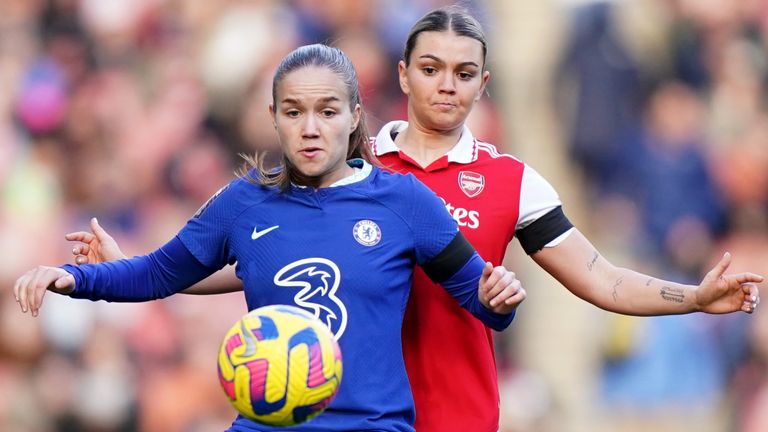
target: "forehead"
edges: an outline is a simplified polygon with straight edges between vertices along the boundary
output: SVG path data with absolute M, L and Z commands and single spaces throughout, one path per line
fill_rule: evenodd
M 306 66 L 287 73 L 277 85 L 277 98 L 278 102 L 282 101 L 289 98 L 301 101 L 320 98 L 327 98 L 332 97 L 344 101 L 348 100 L 348 94 L 345 83 L 340 76 L 329 69 L 325 67 L 313 66 Z
M 411 60 L 417 60 L 424 55 L 431 55 L 439 58 L 444 61 L 467 62 L 471 61 L 482 65 L 483 57 L 483 50 L 481 42 L 471 37 L 458 35 L 452 31 L 427 31 L 418 34 L 411 56 Z

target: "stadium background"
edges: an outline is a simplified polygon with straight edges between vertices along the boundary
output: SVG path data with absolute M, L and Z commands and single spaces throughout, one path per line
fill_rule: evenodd
M 0 4 L 0 270 L 0 430 L 8 432 L 47 431 L 220 431 L 234 417 L 215 379 L 215 350 L 227 327 L 245 311 L 239 294 L 211 297 L 179 296 L 138 306 L 72 301 L 49 294 L 39 319 L 20 313 L 10 291 L 16 277 L 37 263 L 54 264 L 72 260 L 62 233 L 86 227 L 89 216 L 97 216 L 131 255 L 147 251 L 168 239 L 208 196 L 229 180 L 239 151 L 275 144 L 266 111 L 272 70 L 281 56 L 298 44 L 326 40 L 345 50 L 358 67 L 373 131 L 386 120 L 405 117 L 405 104 L 396 82 L 396 65 L 408 28 L 423 12 L 447 2 L 434 0 L 49 0 L 3 0 Z M 735 254 L 732 271 L 750 270 L 768 275 L 768 123 L 765 101 L 768 72 L 768 5 L 762 0 L 496 0 L 462 2 L 482 19 L 490 38 L 491 88 L 470 119 L 474 134 L 525 160 L 549 179 L 560 193 L 570 217 L 614 263 L 679 280 L 696 281 L 726 249 Z M 609 314 L 575 298 L 511 245 L 508 261 L 530 293 L 514 326 L 498 337 L 503 431 L 768 431 L 768 314 L 634 318 Z

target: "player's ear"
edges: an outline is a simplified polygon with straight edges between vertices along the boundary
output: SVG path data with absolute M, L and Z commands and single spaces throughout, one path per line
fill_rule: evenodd
M 274 107 L 274 105 L 270 103 L 268 107 L 268 110 L 271 118 L 272 120 L 273 126 L 276 130 L 276 113 Z
M 481 98 L 487 87 L 487 85 L 490 79 L 490 71 L 483 71 L 482 76 L 482 81 L 481 86 L 479 90 L 475 99 L 476 103 Z
M 350 127 L 350 133 L 354 132 L 357 128 L 359 124 L 362 113 L 362 108 L 360 104 L 356 104 L 352 112 L 352 121 Z
M 398 62 L 398 70 L 399 82 L 401 90 L 405 95 L 409 95 L 409 87 L 407 75 L 407 68 L 404 61 L 402 60 Z

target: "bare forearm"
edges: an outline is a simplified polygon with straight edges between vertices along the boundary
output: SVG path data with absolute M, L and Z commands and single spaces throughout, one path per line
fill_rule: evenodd
M 572 290 L 576 294 L 583 293 L 583 298 L 593 304 L 605 310 L 628 315 L 662 315 L 690 313 L 698 310 L 695 299 L 695 293 L 697 286 L 687 285 L 660 279 L 637 272 L 630 269 L 612 266 L 604 260 L 600 260 L 602 266 L 607 267 L 592 269 L 595 273 L 590 284 L 588 281 L 586 286 Z
M 628 269 L 615 266 L 605 259 L 589 241 L 579 232 L 575 231 L 561 244 L 553 248 L 548 248 L 534 254 L 532 258 L 570 291 L 577 296 L 605 310 L 628 315 L 660 315 L 690 313 L 697 310 L 695 294 L 697 287 L 663 280 Z

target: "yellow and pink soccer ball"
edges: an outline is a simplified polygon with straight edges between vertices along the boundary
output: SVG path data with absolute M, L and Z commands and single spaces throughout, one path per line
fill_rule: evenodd
M 273 305 L 252 310 L 235 323 L 227 333 L 220 347 L 218 358 L 218 376 L 224 392 L 236 410 L 245 417 L 260 423 L 273 426 L 291 426 L 308 420 L 318 415 L 326 408 L 338 391 L 342 375 L 342 360 L 340 348 L 328 327 L 308 312 L 297 307 L 285 305 Z

